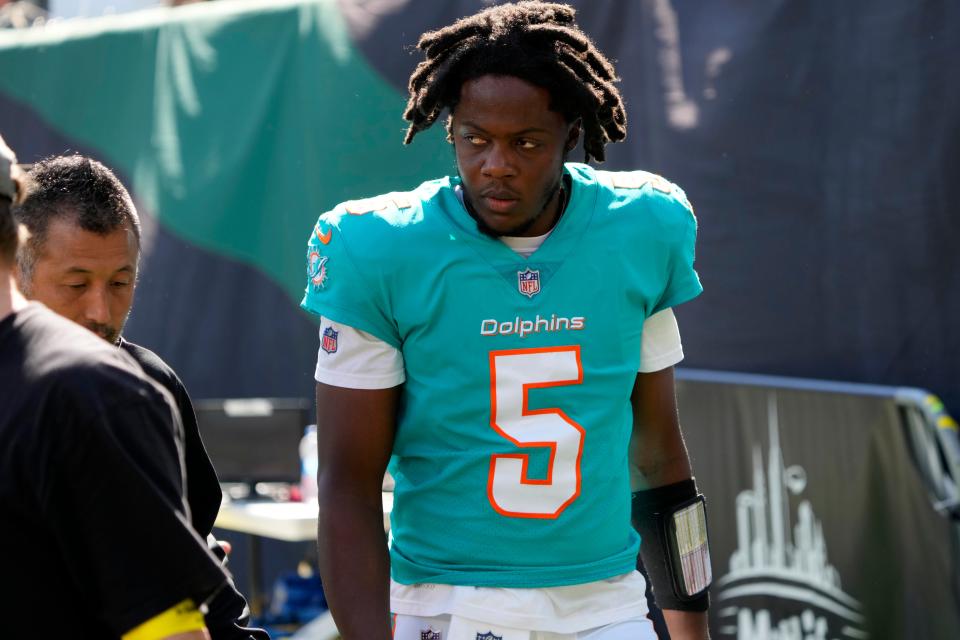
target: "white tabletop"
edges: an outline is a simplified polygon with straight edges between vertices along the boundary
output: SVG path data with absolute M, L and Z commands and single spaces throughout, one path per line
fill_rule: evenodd
M 316 540 L 317 534 L 318 507 L 317 502 L 232 501 L 225 501 L 221 506 L 215 525 L 219 528 L 293 542 Z M 393 505 L 393 492 L 382 492 L 385 531 L 389 529 L 389 515 Z

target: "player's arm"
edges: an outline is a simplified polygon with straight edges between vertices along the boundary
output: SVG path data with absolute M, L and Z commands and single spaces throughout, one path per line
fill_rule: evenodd
M 659 524 L 653 516 L 653 512 L 663 512 L 670 503 L 681 503 L 689 492 L 696 496 L 691 467 L 680 429 L 675 395 L 673 366 L 659 371 L 637 375 L 631 398 L 634 422 L 629 454 L 632 488 L 634 492 L 634 525 L 642 534 L 641 553 L 654 588 L 654 594 L 663 611 L 671 637 L 675 640 L 708 638 L 706 596 L 692 602 L 682 602 L 675 597 L 666 565 L 668 550 L 656 534 Z
M 382 389 L 352 389 L 317 383 L 318 493 L 319 506 L 318 537 L 318 560 L 326 597 L 341 635 L 347 640 L 386 640 L 390 638 L 389 617 L 389 562 L 382 510 L 382 481 L 392 451 L 401 386 Z

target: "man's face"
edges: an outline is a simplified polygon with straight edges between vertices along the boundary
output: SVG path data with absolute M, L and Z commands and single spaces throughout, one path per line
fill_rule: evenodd
M 455 148 L 458 167 L 466 196 L 482 226 L 495 235 L 528 236 L 542 235 L 551 229 L 560 213 L 556 211 L 563 162 L 568 150 L 576 141 L 579 131 L 578 126 L 569 124 L 562 115 L 549 109 L 550 97 L 548 91 L 512 76 L 486 75 L 464 83 L 461 88 L 460 100 L 453 113 L 450 129 Z
M 29 297 L 42 303 L 57 313 L 89 329 L 111 343 L 117 342 L 129 314 L 133 300 L 139 247 L 133 231 L 127 225 L 103 236 L 83 230 L 70 218 L 57 218 L 50 222 L 45 240 L 33 270 L 32 280 L 26 288 Z

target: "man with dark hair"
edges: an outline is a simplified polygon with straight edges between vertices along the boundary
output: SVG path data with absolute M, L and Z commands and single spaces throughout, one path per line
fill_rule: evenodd
M 130 196 L 116 177 L 100 162 L 78 155 L 47 158 L 33 165 L 28 175 L 33 185 L 30 194 L 14 211 L 16 218 L 30 233 L 29 239 L 20 247 L 17 257 L 17 277 L 20 288 L 28 297 L 37 299 L 53 310 L 91 330 L 110 343 L 119 344 L 121 332 L 131 309 L 139 261 L 140 223 Z M 199 511 L 206 515 L 214 503 L 219 507 L 219 489 L 203 479 L 215 477 L 208 461 L 204 472 L 196 481 L 201 489 L 210 490 L 211 495 Z M 193 408 L 188 406 L 182 407 L 185 421 Z
M 682 190 L 659 176 L 644 172 L 608 172 L 565 161 L 581 139 L 587 160 L 604 158 L 604 146 L 626 136 L 626 120 L 613 66 L 576 25 L 571 7 L 537 1 L 494 6 L 420 38 L 424 58 L 410 78 L 407 142 L 445 113 L 459 175 L 425 183 L 411 191 L 346 202 L 321 216 L 309 240 L 305 308 L 321 316 L 317 377 L 321 573 L 328 602 L 345 639 L 390 638 L 386 615 L 392 608 L 396 640 L 619 640 L 654 637 L 645 602 L 645 580 L 635 569 L 639 547 L 673 638 L 705 638 L 710 572 L 703 499 L 695 485 L 677 417 L 672 366 L 683 357 L 673 308 L 702 292 L 693 264 L 697 220 Z M 389 556 L 381 526 L 380 479 L 388 463 L 396 481 Z
M 28 174 L 33 188 L 14 213 L 31 236 L 17 251 L 17 283 L 28 298 L 41 302 L 61 315 L 80 324 L 130 355 L 150 377 L 166 387 L 176 401 L 184 426 L 187 495 L 192 525 L 201 538 L 210 538 L 213 550 L 221 553 L 210 535 L 222 500 L 218 478 L 204 448 L 189 395 L 176 373 L 154 352 L 123 339 L 121 334 L 132 306 L 140 256 L 140 221 L 129 193 L 113 173 L 100 162 L 80 155 L 51 157 L 34 164 Z M 246 601 L 230 584 L 211 605 L 206 622 L 214 638 L 266 637 L 262 631 L 244 628 L 236 621 L 245 617 Z
M 4 595 L 0 605 L 5 636 L 92 639 L 107 638 L 189 640 L 209 639 L 202 612 L 229 581 L 216 559 L 188 523 L 189 510 L 183 495 L 182 425 L 170 395 L 146 376 L 131 358 L 81 328 L 21 296 L 12 273 L 19 232 L 9 209 L 25 195 L 13 154 L 0 137 L 0 433 L 0 545 L 6 551 L 3 563 Z

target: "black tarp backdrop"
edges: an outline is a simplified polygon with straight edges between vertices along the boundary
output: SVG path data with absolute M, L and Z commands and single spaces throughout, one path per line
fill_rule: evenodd
M 607 169 L 652 169 L 684 186 L 699 215 L 698 267 L 706 289 L 702 297 L 678 313 L 689 367 L 924 387 L 938 393 L 955 412 L 960 404 L 960 333 L 951 329 L 960 312 L 960 264 L 955 249 L 960 230 L 960 3 L 953 0 L 843 2 L 796 0 L 685 2 L 677 0 L 597 0 L 575 3 L 582 26 L 617 63 L 631 124 L 627 142 L 609 147 Z M 155 224 L 157 240 L 146 254 L 143 279 L 127 335 L 161 353 L 180 373 L 196 397 L 312 395 L 312 367 L 317 341 L 314 326 L 281 289 L 256 269 L 185 243 Z M 338 0 L 357 48 L 401 95 L 417 58 L 413 48 L 419 34 L 488 5 L 478 0 Z M 6 135 L 25 160 L 81 147 L 9 98 L 1 98 L 0 113 Z M 397 103 L 397 146 L 403 132 Z
M 960 333 L 953 328 L 960 313 L 960 211 L 960 3 L 950 0 L 901 1 L 757 0 L 702 2 L 675 0 L 594 0 L 575 2 L 581 25 L 617 64 L 628 109 L 628 141 L 609 148 L 606 169 L 645 168 L 662 174 L 685 188 L 699 215 L 698 267 L 706 290 L 701 299 L 679 313 L 688 366 L 929 388 L 956 411 L 960 404 Z M 372 0 L 365 2 L 340 1 L 358 44 L 370 61 L 402 92 L 417 57 L 396 52 L 413 47 L 419 34 L 490 4 L 476 0 Z

